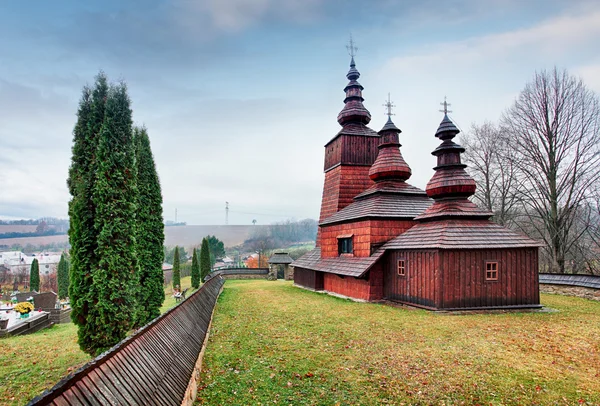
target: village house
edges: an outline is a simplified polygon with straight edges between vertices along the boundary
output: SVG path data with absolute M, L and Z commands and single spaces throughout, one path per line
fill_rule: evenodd
M 443 142 L 431 153 L 438 158 L 434 175 L 424 191 L 407 183 L 412 171 L 400 152 L 399 136 L 401 132 L 391 120 L 391 104 L 388 100 L 388 121 L 378 133 L 368 127 L 371 117 L 363 104 L 362 87 L 358 81 L 360 76 L 352 56 L 343 108 L 337 117 L 342 129 L 325 146 L 325 176 L 316 248 L 292 263 L 295 285 L 309 289 L 369 301 L 386 299 L 434 310 L 517 308 L 539 308 L 538 265 L 538 242 L 490 221 L 492 213 L 482 210 L 468 199 L 476 190 L 475 182 L 467 173 L 460 159 L 464 149 L 452 141 L 459 131 L 446 114 L 434 135 Z

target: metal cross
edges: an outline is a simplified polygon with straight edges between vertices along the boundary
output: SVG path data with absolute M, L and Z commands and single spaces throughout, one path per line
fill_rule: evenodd
M 446 95 L 444 98 L 444 102 L 439 104 L 445 108 L 443 110 L 439 110 L 440 112 L 444 112 L 444 114 L 451 113 L 453 112 L 446 107 L 451 106 L 451 104 L 446 102 Z
M 346 47 L 347 49 L 349 54 L 353 59 L 358 49 L 355 45 L 352 36 L 352 34 L 350 34 L 349 46 L 348 44 Z
M 392 113 L 392 107 L 397 107 L 393 104 L 392 104 L 390 96 L 390 93 L 388 93 L 388 98 L 387 102 L 382 105 L 387 108 L 387 113 L 384 113 L 389 116 L 394 115 L 396 114 Z

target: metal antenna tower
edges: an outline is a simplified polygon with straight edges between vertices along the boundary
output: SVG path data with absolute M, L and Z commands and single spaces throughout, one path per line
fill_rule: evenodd
M 229 202 L 226 201 L 225 204 L 226 202 L 225 211 L 225 225 L 228 225 L 228 220 L 229 206 Z

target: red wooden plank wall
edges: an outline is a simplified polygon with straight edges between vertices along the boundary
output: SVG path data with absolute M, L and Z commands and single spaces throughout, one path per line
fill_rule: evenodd
M 369 301 L 382 299 L 383 295 L 383 269 L 380 261 L 370 270 L 365 279 L 360 279 L 348 276 L 341 276 L 334 274 L 324 273 L 324 290 L 350 297 Z
M 315 290 L 323 290 L 323 273 L 298 267 L 294 267 L 294 284 Z
M 384 276 L 384 298 L 442 309 L 526 306 L 539 305 L 538 260 L 537 248 L 521 248 L 519 249 L 472 250 L 438 250 L 392 251 L 388 253 L 387 265 Z M 498 262 L 498 281 L 489 281 L 485 279 L 485 267 L 486 261 Z M 397 276 L 397 262 L 400 258 L 406 260 L 406 276 Z
M 368 176 L 369 166 L 339 166 L 325 173 L 324 185 L 319 223 L 335 213 L 353 202 L 353 198 L 371 186 L 373 182 Z M 321 228 L 318 229 L 317 246 L 320 246 L 321 234 Z
M 412 251 L 392 251 L 388 253 L 384 278 L 384 297 L 389 299 L 431 307 L 437 307 L 437 295 L 439 290 L 440 272 L 439 267 L 438 252 L 435 250 L 416 250 Z M 398 260 L 405 260 L 405 276 L 398 275 Z
M 325 150 L 324 170 L 326 171 L 339 163 L 343 164 L 358 165 L 372 165 L 377 157 L 378 153 L 378 146 L 380 141 L 380 137 L 342 134 L 331 142 L 326 145 Z
M 353 252 L 355 257 L 367 257 L 371 255 L 370 248 L 371 243 L 370 232 L 370 221 L 361 221 L 353 223 L 339 224 L 329 226 L 321 227 L 321 258 L 331 258 L 339 256 L 338 249 L 338 241 L 337 236 L 342 235 L 353 234 Z
M 537 248 L 522 248 L 520 249 L 471 250 L 464 250 L 442 251 L 441 256 L 441 264 L 443 271 L 443 287 L 442 308 L 491 307 L 534 305 L 539 304 L 538 263 L 538 255 Z M 485 261 L 493 261 L 498 262 L 498 281 L 485 281 Z
M 353 234 L 353 244 L 354 256 L 359 257 L 367 257 L 371 255 L 371 245 L 386 242 L 409 229 L 416 223 L 412 220 L 366 220 L 349 223 L 338 224 L 321 227 L 321 254 L 322 258 L 331 258 L 339 256 L 338 249 L 338 235 L 344 235 Z

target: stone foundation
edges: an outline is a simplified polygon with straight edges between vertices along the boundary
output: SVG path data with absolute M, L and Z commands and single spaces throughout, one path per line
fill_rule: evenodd
M 539 284 L 540 292 L 544 293 L 559 294 L 579 297 L 594 300 L 600 301 L 600 290 L 590 288 L 573 286 L 557 285 L 543 284 Z

